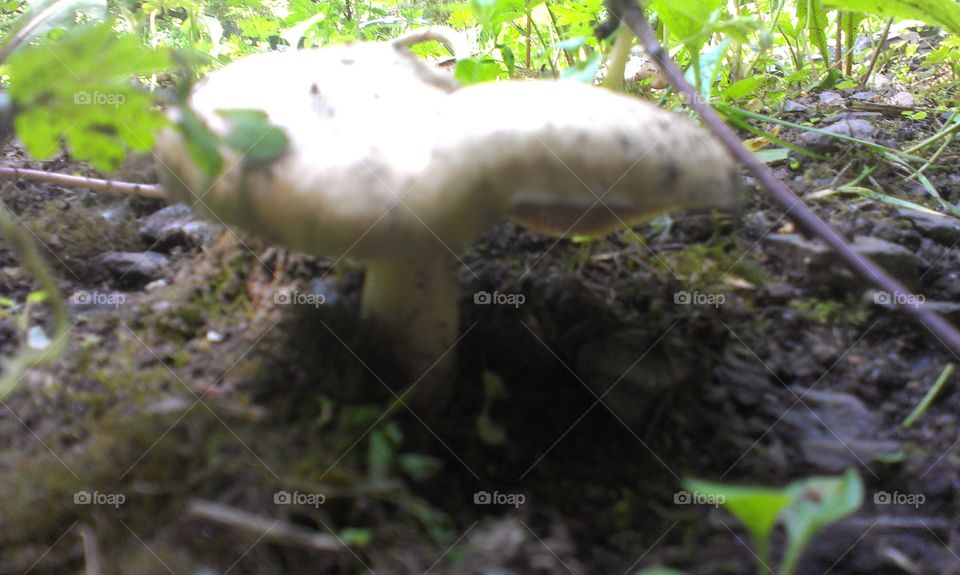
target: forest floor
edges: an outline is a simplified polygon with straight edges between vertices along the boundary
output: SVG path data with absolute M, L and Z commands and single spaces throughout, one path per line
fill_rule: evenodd
M 396 395 L 418 379 L 398 368 L 391 348 L 356 317 L 362 267 L 285 251 L 163 203 L 21 181 L 4 182 L 0 196 L 39 241 L 68 300 L 72 325 L 66 354 L 51 366 L 30 370 L 0 409 L 0 573 L 76 573 L 99 556 L 103 574 L 289 573 L 628 574 L 656 564 L 696 574 L 755 573 L 756 561 L 744 530 L 723 510 L 685 500 L 682 478 L 776 486 L 801 478 L 857 470 L 867 487 L 861 511 L 820 533 L 802 560 L 799 573 L 959 573 L 960 397 L 952 380 L 912 427 L 900 425 L 954 356 L 926 330 L 890 310 L 831 254 L 801 234 L 748 178 L 748 200 L 737 214 L 679 214 L 596 241 L 556 242 L 504 222 L 462 254 L 462 338 L 454 349 L 458 366 L 447 405 L 394 405 Z M 960 320 L 960 221 L 841 194 L 808 200 L 814 211 L 955 320 Z M 937 209 L 922 187 L 856 145 L 825 145 L 823 161 L 798 156 L 775 165 L 776 174 L 801 196 L 842 184 L 876 164 L 868 186 Z M 901 149 L 934 133 L 945 119 L 860 111 L 877 142 Z M 838 100 L 811 95 L 780 116 L 792 121 L 847 119 L 857 99 L 842 91 Z M 6 244 L 0 244 L 0 294 L 22 303 L 35 284 Z M 960 147 L 954 142 L 927 175 L 947 202 L 960 203 Z M 33 163 L 15 144 L 3 149 L 7 165 L 90 174 L 64 156 Z M 0 355 L 13 355 L 23 335 L 14 316 L 0 320 Z M 524 295 L 522 306 L 474 303 L 480 292 Z M 117 179 L 152 181 L 154 168 L 146 161 L 129 165 Z M 322 295 L 322 305 L 285 305 L 282 290 Z M 801 132 L 787 128 L 780 136 L 800 143 Z

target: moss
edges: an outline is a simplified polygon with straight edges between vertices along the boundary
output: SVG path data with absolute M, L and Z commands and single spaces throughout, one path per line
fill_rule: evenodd
M 789 307 L 808 320 L 823 325 L 850 325 L 855 326 L 862 325 L 868 317 L 868 311 L 859 303 L 851 298 L 846 301 L 832 300 L 824 300 L 812 298 L 806 299 L 794 299 L 789 302 Z

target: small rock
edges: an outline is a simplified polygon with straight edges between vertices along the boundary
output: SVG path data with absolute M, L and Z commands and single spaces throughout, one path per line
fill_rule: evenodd
M 931 214 L 907 208 L 900 208 L 896 210 L 898 216 L 911 222 L 920 233 L 943 245 L 952 246 L 960 241 L 960 220 L 950 216 L 937 214 Z
M 140 228 L 140 233 L 144 240 L 161 249 L 169 249 L 175 246 L 202 247 L 210 245 L 224 229 L 218 224 L 200 219 L 186 204 L 174 204 L 158 211 L 143 219 Z
M 894 106 L 911 108 L 915 106 L 915 97 L 910 93 L 901 91 L 891 96 L 889 102 Z
M 148 251 L 146 252 L 109 252 L 98 256 L 95 260 L 95 265 L 101 266 L 107 273 L 120 283 L 142 285 L 158 278 L 166 272 L 169 262 L 168 258 L 162 254 L 155 252 Z
M 879 413 L 872 411 L 858 398 L 852 395 L 840 392 L 794 389 L 796 395 L 803 398 L 802 404 L 782 418 L 785 424 L 793 428 L 793 432 L 800 435 L 799 448 L 806 462 L 822 472 L 837 473 L 863 462 L 867 464 L 878 457 L 899 451 L 900 443 L 892 440 L 877 440 L 873 438 L 882 425 L 882 418 Z
M 310 289 L 311 293 L 317 296 L 318 301 L 322 301 L 326 305 L 336 305 L 338 301 L 339 295 L 336 282 L 320 277 L 315 277 L 310 282 Z
M 877 130 L 870 122 L 859 118 L 838 121 L 821 129 L 827 132 L 843 136 L 851 137 L 870 142 L 874 141 L 873 137 Z M 838 139 L 825 134 L 816 132 L 805 132 L 800 138 L 803 145 L 814 150 L 825 151 L 837 146 L 842 142 Z
M 206 340 L 211 343 L 219 343 L 225 340 L 225 335 L 215 330 L 209 330 L 206 334 Z
M 824 242 L 809 240 L 797 234 L 771 234 L 764 239 L 768 249 L 784 260 L 785 265 L 809 282 L 817 283 L 845 284 L 850 288 L 852 276 L 838 256 Z M 900 280 L 909 283 L 915 283 L 921 271 L 929 267 L 929 263 L 921 257 L 900 245 L 873 237 L 857 236 L 851 245 L 855 251 L 872 259 Z
M 796 113 L 808 111 L 809 107 L 793 100 L 786 100 L 784 104 L 783 111 L 789 113 Z
M 858 92 L 853 94 L 851 98 L 861 101 L 869 101 L 873 100 L 877 97 L 877 93 L 873 91 L 866 91 L 862 92 Z
M 819 96 L 820 103 L 830 106 L 839 106 L 844 104 L 844 100 L 841 94 L 835 92 L 826 92 L 822 92 Z
M 169 285 L 169 282 L 165 279 L 159 279 L 153 281 L 149 283 L 144 287 L 144 291 L 150 292 L 155 290 L 160 289 Z

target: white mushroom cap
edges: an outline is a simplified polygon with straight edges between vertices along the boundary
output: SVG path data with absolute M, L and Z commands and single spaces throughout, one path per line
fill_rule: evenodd
M 222 145 L 223 173 L 211 183 L 194 165 L 178 133 L 169 131 L 159 139 L 158 150 L 167 169 L 165 185 L 184 200 L 201 199 L 201 204 L 225 221 L 238 224 L 297 249 L 322 255 L 389 258 L 418 252 L 424 242 L 438 244 L 434 234 L 440 232 L 442 242 L 458 246 L 485 230 L 503 214 L 503 200 L 491 206 L 491 197 L 474 194 L 459 198 L 430 172 L 437 117 L 434 112 L 457 85 L 449 76 L 429 67 L 407 51 L 385 43 L 364 43 L 313 50 L 255 55 L 236 62 L 210 75 L 196 86 L 188 104 L 211 131 L 222 137 L 230 130 L 230 122 L 219 110 L 254 109 L 266 111 L 270 123 L 286 132 L 290 147 L 283 156 L 264 166 L 251 165 L 240 152 Z M 471 227 L 463 223 L 448 225 L 464 213 L 491 213 Z
M 522 225 L 550 235 L 599 234 L 644 221 L 671 210 L 693 207 L 728 207 L 738 202 L 740 187 L 738 172 L 730 156 L 710 134 L 685 117 L 661 109 L 645 101 L 577 82 L 538 81 L 472 85 L 447 96 L 440 125 L 448 129 L 439 145 L 433 175 L 446 170 L 450 180 L 469 186 L 481 186 L 509 196 L 508 216 Z

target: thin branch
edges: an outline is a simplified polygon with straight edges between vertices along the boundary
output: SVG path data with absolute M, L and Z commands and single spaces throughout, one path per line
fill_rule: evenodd
M 284 521 L 252 513 L 210 501 L 196 499 L 190 501 L 186 513 L 192 517 L 216 523 L 255 535 L 274 542 L 298 546 L 320 551 L 331 552 L 343 551 L 345 547 L 334 537 Z
M 840 235 L 821 219 L 774 175 L 772 171 L 744 146 L 739 138 L 720 117 L 707 102 L 700 97 L 665 51 L 648 23 L 641 7 L 633 0 L 607 0 L 609 12 L 627 25 L 637 35 L 649 54 L 676 90 L 684 95 L 690 107 L 695 110 L 708 128 L 737 160 L 767 189 L 773 200 L 785 210 L 790 218 L 808 232 L 824 241 L 858 274 L 881 290 L 891 293 L 906 295 L 912 293 L 904 285 L 867 257 L 857 253 Z M 941 316 L 925 306 L 916 306 L 904 304 L 897 307 L 929 330 L 955 353 L 960 354 L 960 332 Z
M 36 170 L 5 167 L 0 167 L 0 179 L 7 178 L 7 179 L 20 178 L 26 180 L 50 183 L 70 187 L 84 187 L 100 191 L 113 192 L 150 198 L 166 198 L 163 187 L 158 185 L 133 183 L 99 179 L 82 176 L 76 176 Z
M 868 68 L 862 77 L 860 83 L 860 89 L 864 88 L 867 84 L 874 71 L 876 64 L 881 55 L 881 54 L 889 35 L 893 21 L 893 18 L 887 20 L 884 30 L 870 60 L 870 63 Z

